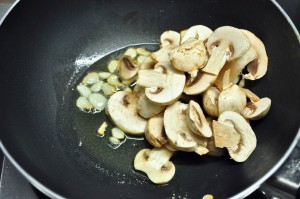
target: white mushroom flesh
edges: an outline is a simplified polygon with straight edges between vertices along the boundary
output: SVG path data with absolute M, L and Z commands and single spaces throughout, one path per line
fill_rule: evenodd
M 183 34 L 182 32 L 183 35 L 181 39 L 181 44 L 187 41 L 188 39 L 193 38 L 198 39 L 202 41 L 206 41 L 212 33 L 213 31 L 209 28 L 203 25 L 196 25 L 191 27 Z
M 256 147 L 257 142 L 255 134 L 250 125 L 245 119 L 244 117 L 239 114 L 235 112 L 230 111 L 226 111 L 219 116 L 218 121 L 219 122 L 223 122 L 228 124 L 233 125 L 234 129 L 239 133 L 241 137 L 239 142 L 237 146 L 233 147 L 227 148 L 230 156 L 234 160 L 238 162 L 242 162 L 246 160 L 249 157 Z
M 172 64 L 175 68 L 181 71 L 188 72 L 190 72 L 198 69 L 204 67 L 207 61 L 206 50 L 204 44 L 201 40 L 197 40 L 192 38 L 187 41 L 178 47 L 174 49 L 169 53 L 169 57 Z
M 219 114 L 221 114 L 226 111 L 234 111 L 241 114 L 246 106 L 247 101 L 246 94 L 236 85 L 234 85 L 229 88 L 225 90 L 222 91 L 219 96 L 218 103 L 218 108 Z
M 139 153 L 135 156 L 134 163 L 134 168 L 143 172 L 145 172 L 151 181 L 156 184 L 163 184 L 169 182 L 173 177 L 175 173 L 175 168 L 174 164 L 170 161 L 169 160 L 173 154 L 174 152 L 167 149 L 167 148 L 163 147 L 161 148 L 153 148 L 152 150 L 148 149 L 144 149 L 138 152 Z
M 212 135 L 212 131 L 208 123 L 202 110 L 202 109 L 198 103 L 192 100 L 189 103 L 187 113 L 188 113 L 187 120 L 188 127 L 195 133 L 198 135 L 205 137 L 211 137 Z
M 145 129 L 147 122 L 147 120 L 143 118 L 138 114 L 137 109 L 137 103 L 138 99 L 135 95 L 130 92 L 124 91 L 119 91 L 110 97 L 107 104 L 107 111 L 112 120 L 116 126 L 125 132 L 131 134 L 135 135 L 144 134 Z
M 243 111 L 243 116 L 248 119 L 253 120 L 258 120 L 266 116 L 270 109 L 271 105 L 271 99 L 267 97 L 259 99 L 257 102 L 248 102 L 244 110 Z

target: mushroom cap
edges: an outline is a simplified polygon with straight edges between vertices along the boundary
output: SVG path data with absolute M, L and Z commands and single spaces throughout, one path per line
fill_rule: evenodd
M 169 141 L 169 143 L 179 150 L 192 152 L 197 150 L 196 149 L 200 146 L 198 145 L 204 146 L 202 145 L 206 146 L 206 139 L 202 138 L 191 131 L 188 126 L 186 121 L 187 119 L 187 111 L 188 105 L 178 101 L 173 104 L 167 107 L 164 113 L 164 123 L 165 131 Z
M 246 53 L 250 46 L 250 43 L 248 37 L 240 30 L 234 27 L 230 26 L 223 26 L 218 28 L 212 33 L 208 39 L 207 44 L 206 42 L 208 52 L 211 54 L 214 47 L 218 46 L 222 43 L 227 41 L 230 53 L 230 54 L 227 59 L 229 61 L 236 59 L 240 57 Z
M 155 65 L 155 69 L 161 68 L 165 74 L 167 74 L 167 83 L 165 87 L 164 88 L 156 89 L 151 88 L 147 88 L 145 89 L 145 93 L 148 99 L 153 102 L 159 104 L 164 105 L 168 105 L 172 104 L 178 99 L 179 99 L 183 91 L 186 77 L 185 77 L 184 73 L 175 69 L 171 66 L 170 62 L 161 62 Z
M 163 122 L 163 113 L 159 113 L 161 114 L 152 117 L 148 120 L 145 132 L 145 136 L 148 142 L 155 147 L 160 147 L 168 142 L 164 129 Z
M 249 73 L 243 76 L 246 79 L 252 80 L 259 79 L 265 75 L 267 71 L 268 65 L 268 58 L 265 47 L 262 41 L 251 32 L 247 30 L 242 29 L 241 31 L 248 37 L 251 44 L 251 47 L 254 48 L 257 54 L 257 59 L 249 64 L 247 67 L 247 69 Z
M 141 94 L 138 100 L 137 104 L 137 108 L 139 115 L 140 115 L 144 118 L 149 118 L 154 116 L 162 112 L 166 107 L 162 105 L 156 104 L 152 102 L 146 97 L 145 93 L 144 93 L 142 94 Z
M 219 122 L 227 123 L 233 125 L 235 130 L 239 133 L 241 137 L 240 141 L 236 147 L 231 148 L 227 148 L 230 156 L 234 160 L 238 162 L 242 162 L 246 160 L 249 157 L 256 147 L 257 143 L 257 140 L 255 134 L 250 125 L 245 119 L 244 117 L 237 113 L 232 111 L 227 111 L 225 112 L 224 112 L 219 116 L 218 121 Z
M 163 32 L 160 37 L 160 43 L 161 47 L 169 46 L 173 46 L 176 47 L 180 45 L 180 34 L 177 32 L 172 30 L 168 30 L 164 32 Z
M 169 182 L 173 177 L 175 173 L 175 168 L 174 164 L 170 161 L 168 160 L 172 157 L 173 152 L 164 147 L 160 148 L 155 148 L 151 150 L 149 149 L 143 149 L 136 154 L 134 161 L 134 168 L 141 171 L 145 172 L 151 181 L 156 184 L 163 184 Z
M 143 118 L 138 114 L 137 109 L 137 104 L 138 98 L 132 93 L 128 91 L 118 91 L 109 98 L 107 105 L 107 112 L 110 117 L 116 126 L 125 132 L 129 134 L 137 135 L 145 133 L 144 132 L 146 127 L 147 121 L 147 120 Z
M 187 111 L 188 115 L 187 116 L 187 123 L 190 130 L 198 135 L 205 137 L 211 137 L 212 135 L 212 131 L 208 123 L 202 110 L 202 109 L 198 103 L 192 100 L 189 103 Z
M 207 114 L 213 117 L 218 117 L 219 113 L 218 108 L 218 101 L 220 93 L 220 91 L 215 87 L 213 86 L 204 92 L 202 101 L 203 103 L 203 107 Z
M 271 105 L 271 99 L 267 97 L 263 98 L 262 98 L 256 102 L 248 102 L 244 110 L 243 111 L 243 116 L 247 119 L 253 120 L 257 120 L 262 118 L 265 116 L 266 116 L 270 109 Z
M 188 39 L 186 42 L 174 49 L 169 53 L 169 57 L 172 64 L 175 68 L 181 71 L 188 72 L 204 67 L 207 61 L 206 50 L 204 43 L 200 40 L 198 40 L 193 38 Z
M 185 84 L 184 90 L 183 92 L 189 95 L 197 95 L 202 93 L 206 91 L 214 82 L 217 77 L 217 76 L 210 74 L 202 72 L 199 71 L 197 75 L 198 76 L 194 78 L 192 82 L 187 81 L 186 86 Z
M 222 91 L 219 96 L 218 101 L 218 108 L 219 114 L 221 114 L 226 111 L 233 111 L 241 114 L 246 106 L 247 100 L 246 95 L 236 84 L 233 85 L 227 89 Z
M 213 31 L 209 28 L 203 25 L 197 25 L 190 27 L 183 35 L 181 39 L 181 44 L 187 41 L 188 39 L 193 38 L 203 41 L 206 41 L 212 33 Z
M 133 59 L 129 56 L 123 56 L 119 61 L 119 72 L 120 76 L 123 80 L 127 80 L 133 78 L 137 73 L 139 69 L 139 67 L 135 60 Z

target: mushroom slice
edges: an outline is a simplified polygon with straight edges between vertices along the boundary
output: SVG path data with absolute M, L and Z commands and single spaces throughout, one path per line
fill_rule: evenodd
M 263 118 L 269 112 L 271 105 L 271 99 L 267 97 L 263 98 L 262 97 L 259 101 L 255 102 L 248 102 L 245 109 L 243 111 L 243 116 L 247 119 L 253 120 L 257 120 Z
M 150 118 L 148 121 L 145 132 L 145 136 L 148 142 L 155 147 L 160 147 L 168 142 L 164 129 L 163 122 L 163 113 L 160 114 Z
M 208 89 L 208 90 L 204 92 L 203 97 L 203 101 L 202 99 L 203 105 L 203 107 L 207 114 L 214 117 L 218 117 L 219 113 L 218 106 L 218 101 L 220 93 L 220 91 L 215 87 L 213 86 Z
M 153 69 L 155 65 L 155 63 L 153 59 L 149 56 L 148 56 L 141 65 L 140 67 L 140 71 L 141 70 Z
M 231 87 L 227 89 L 222 91 L 219 96 L 218 101 L 218 106 L 219 114 L 221 114 L 226 111 L 234 111 L 241 114 L 246 106 L 247 101 L 246 94 L 236 85 L 232 85 Z
M 144 87 L 154 87 L 163 88 L 167 87 L 167 74 L 164 74 L 158 71 L 152 70 L 139 70 L 138 73 L 137 85 Z
M 169 57 L 169 53 L 176 47 L 169 45 L 164 47 L 163 47 L 158 50 L 158 51 L 151 53 L 151 57 L 156 63 L 160 62 L 164 62 L 168 61 L 168 62 L 170 61 Z
M 248 51 L 241 57 L 237 59 L 226 63 L 225 65 L 221 70 L 219 74 L 217 79 L 216 79 L 215 83 L 218 87 L 221 90 L 226 89 L 228 86 L 228 82 L 231 83 L 232 83 L 241 75 L 242 71 L 246 66 L 257 58 L 257 54 L 254 48 L 250 47 Z M 228 70 L 229 71 L 229 75 L 227 78 L 225 74 Z M 226 84 L 227 82 L 227 86 Z
M 184 90 L 183 92 L 189 95 L 195 95 L 200 94 L 204 92 L 213 84 L 217 77 L 217 76 L 199 71 L 196 77 L 192 79 L 194 80 L 192 81 L 188 80 L 184 88 Z
M 191 27 L 184 33 L 184 34 L 181 39 L 181 44 L 187 41 L 188 39 L 193 38 L 198 39 L 204 41 L 206 41 L 212 33 L 213 31 L 209 28 L 203 25 L 196 25 Z
M 119 73 L 122 80 L 128 80 L 133 78 L 137 73 L 139 69 L 139 67 L 135 60 L 134 60 L 129 56 L 123 56 L 119 61 Z
M 252 33 L 250 31 L 241 29 L 243 30 L 240 30 L 248 37 L 251 44 L 251 47 L 254 48 L 256 52 L 258 57 L 253 61 L 249 64 L 248 63 L 247 69 L 249 73 L 245 75 L 243 75 L 244 78 L 250 80 L 254 80 L 259 79 L 265 75 L 267 71 L 268 65 L 268 58 L 265 47 L 262 41 Z
M 208 155 L 215 156 L 222 156 L 224 154 L 224 150 L 223 148 L 219 148 L 215 146 L 214 136 L 210 137 L 207 141 L 207 145 L 206 148 L 209 150 Z M 212 129 L 212 125 L 213 119 L 212 117 L 207 117 L 206 119 L 211 129 Z
M 148 149 L 143 149 L 136 154 L 134 161 L 134 168 L 143 172 L 145 172 L 151 181 L 156 184 L 163 184 L 169 182 L 173 177 L 175 173 L 175 168 L 174 164 L 170 161 L 169 160 L 173 154 L 174 152 L 169 150 L 164 147 L 160 147 L 162 148 L 153 148 L 152 150 Z
M 233 125 L 234 129 L 241 135 L 241 139 L 236 147 L 228 148 L 227 147 L 230 157 L 234 160 L 238 162 L 242 162 L 246 160 L 249 157 L 256 147 L 257 141 L 255 134 L 250 125 L 245 119 L 244 117 L 237 113 L 232 111 L 226 111 L 219 116 L 218 121 L 218 122 L 222 122 Z
M 195 39 L 193 37 L 186 41 L 186 42 L 174 49 L 169 53 L 169 57 L 172 64 L 175 68 L 181 71 L 188 72 L 193 71 L 197 69 L 202 68 L 204 67 L 207 61 L 206 50 L 204 43 L 200 40 Z
M 117 127 L 129 134 L 137 135 L 142 134 L 144 133 L 147 122 L 147 120 L 143 118 L 138 114 L 137 109 L 137 103 L 138 99 L 135 95 L 130 92 L 126 91 L 119 91 L 112 95 L 109 99 L 107 105 L 107 112 L 110 117 Z
M 145 93 L 148 99 L 153 102 L 162 105 L 169 105 L 174 103 L 181 95 L 183 91 L 186 77 L 185 77 L 184 73 L 175 69 L 171 66 L 170 62 L 161 62 L 157 64 L 156 65 L 154 70 L 158 71 L 162 71 L 163 73 L 167 75 L 166 85 L 162 86 L 158 85 L 157 87 L 148 87 L 145 89 Z M 143 78 L 141 77 L 139 76 L 139 78 Z
M 205 137 L 211 137 L 212 135 L 212 131 L 206 119 L 202 110 L 202 109 L 198 103 L 192 100 L 189 103 L 189 105 L 187 111 L 188 115 L 187 118 L 187 122 L 188 126 L 190 129 L 191 130 L 198 135 Z
M 175 152 L 179 150 L 176 148 L 177 147 L 173 145 L 168 142 L 165 144 L 164 143 L 164 147 L 165 147 L 169 150 Z
M 251 102 L 256 102 L 260 100 L 260 98 L 255 94 L 251 91 L 249 89 L 241 88 L 242 92 L 243 90 L 246 95 L 248 99 L 249 98 Z
M 173 104 L 167 107 L 164 113 L 164 125 L 166 134 L 168 138 L 170 144 L 174 146 L 176 148 L 183 151 L 193 152 L 197 150 L 199 147 L 201 148 L 206 146 L 207 142 L 206 138 L 202 138 L 191 131 L 188 126 L 186 121 L 187 119 L 187 111 L 188 105 L 178 101 Z
M 142 93 L 139 97 L 137 104 L 137 108 L 139 115 L 140 115 L 144 118 L 149 118 L 154 116 L 158 114 L 163 111 L 166 107 L 165 106 L 156 104 L 152 102 L 146 97 L 145 93 Z
M 160 37 L 160 41 L 161 47 L 170 46 L 172 46 L 176 47 L 180 45 L 180 34 L 178 32 L 170 30 L 163 32 L 161 36 Z
M 206 44 L 207 45 L 207 49 L 210 55 L 211 55 L 206 66 L 201 70 L 214 75 L 218 75 L 218 74 L 227 61 L 231 61 L 236 59 L 244 55 L 250 47 L 250 43 L 248 37 L 240 30 L 236 28 L 229 26 L 224 26 L 216 29 L 210 36 Z
M 225 123 L 223 122 L 219 122 L 214 120 L 213 123 L 213 129 L 215 146 L 217 147 L 224 148 L 222 147 L 231 148 L 236 147 L 240 141 L 241 135 L 237 133 L 232 124 Z

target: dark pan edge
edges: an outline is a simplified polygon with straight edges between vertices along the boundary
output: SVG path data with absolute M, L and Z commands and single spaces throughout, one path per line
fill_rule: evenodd
M 274 174 L 285 161 L 291 153 L 297 144 L 297 143 L 300 139 L 300 126 L 299 128 L 297 134 L 295 138 L 286 152 L 282 158 L 274 165 L 272 169 L 256 182 L 249 187 L 243 191 L 231 197 L 233 199 L 243 198 L 249 195 L 258 188 L 259 188 L 261 184 L 265 182 L 272 174 Z M 0 141 L 0 148 L 4 154 L 19 172 L 35 187 L 44 194 L 51 198 L 61 199 L 65 199 L 64 197 L 51 190 L 47 187 L 42 184 L 34 178 L 21 167 L 14 159 L 6 149 L 1 140 Z M 294 32 L 300 44 L 300 36 L 299 32 L 293 22 L 288 15 L 280 5 L 278 4 L 276 0 L 271 0 L 271 1 L 277 8 L 282 14 L 290 25 Z M 4 15 L 0 20 L 0 26 L 11 11 L 17 4 L 20 0 L 16 0 L 10 8 Z
M 286 19 L 292 28 L 297 37 L 299 44 L 300 42 L 300 36 L 299 32 L 291 19 L 282 7 L 278 4 L 276 0 L 271 0 L 271 1 L 283 15 Z
M 300 127 L 295 138 L 286 152 L 283 156 L 272 168 L 272 169 L 261 178 L 249 187 L 243 191 L 231 197 L 231 199 L 245 198 L 246 197 L 261 186 L 265 181 L 275 173 L 286 160 L 289 156 L 297 144 L 300 139 Z
M 51 190 L 47 187 L 45 186 L 34 178 L 21 167 L 14 159 L 6 149 L 1 140 L 0 143 L 0 147 L 6 158 L 10 159 L 9 160 L 12 164 L 26 179 L 29 182 L 36 188 L 40 191 L 47 196 L 51 198 L 60 199 L 65 199 L 64 197 L 58 194 Z

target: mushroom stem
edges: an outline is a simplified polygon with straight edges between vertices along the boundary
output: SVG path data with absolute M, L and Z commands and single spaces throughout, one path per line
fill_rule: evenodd
M 165 88 L 167 85 L 167 74 L 164 74 L 160 72 L 153 70 L 139 70 L 138 73 L 137 85 L 142 86 L 148 88 L 152 87 Z
M 174 152 L 175 151 L 171 151 L 164 147 L 160 147 L 162 148 L 153 148 L 150 153 L 148 160 L 150 165 L 154 167 L 152 168 L 158 169 L 162 168 L 161 167 L 167 163 L 172 156 Z
M 228 52 L 229 46 L 229 42 L 221 42 L 219 46 L 213 48 L 211 55 L 206 65 L 203 69 L 201 69 L 202 71 L 213 75 L 217 75 L 225 64 L 229 55 L 229 50 Z

